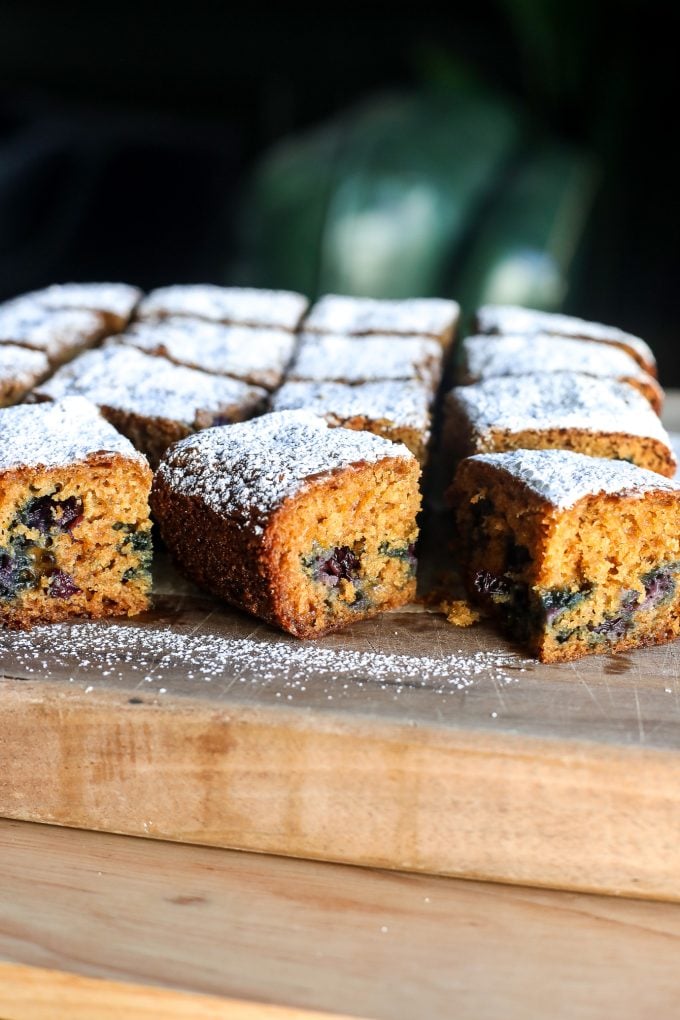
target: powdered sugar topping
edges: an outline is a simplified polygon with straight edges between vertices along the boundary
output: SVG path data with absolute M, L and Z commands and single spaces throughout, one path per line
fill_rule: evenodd
M 540 497 L 558 508 L 570 508 L 587 495 L 610 494 L 629 496 L 651 492 L 680 492 L 680 482 L 669 479 L 624 461 L 596 458 L 564 450 L 517 450 L 506 453 L 484 454 L 475 455 L 471 460 L 489 464 L 516 478 Z
M 305 410 L 296 410 L 268 414 L 249 422 L 205 430 L 178 443 L 170 450 L 161 464 L 158 473 L 171 489 L 183 495 L 200 497 L 215 513 L 246 519 L 257 530 L 261 530 L 269 514 L 286 500 L 301 492 L 313 481 L 362 462 L 375 463 L 385 458 L 414 458 L 404 445 L 392 443 L 371 433 L 329 427 L 324 420 Z
M 139 288 L 127 284 L 105 282 L 107 283 L 76 283 L 56 284 L 41 290 L 22 295 L 12 303 L 17 306 L 22 305 L 27 308 L 32 305 L 51 310 L 60 310 L 77 309 L 103 312 L 124 320 L 129 319 L 142 294 Z
M 173 315 L 192 316 L 225 323 L 285 329 L 291 331 L 296 329 L 308 305 L 308 300 L 302 295 L 291 291 L 216 286 L 209 284 L 199 285 L 178 285 L 160 288 L 151 292 L 140 304 L 137 315 L 141 318 L 160 318 Z
M 461 343 L 464 371 L 471 381 L 498 376 L 521 375 L 542 372 L 578 372 L 589 375 L 619 379 L 623 377 L 649 379 L 634 358 L 620 347 L 593 343 L 586 340 L 538 333 L 532 336 L 520 335 L 479 335 L 468 337 Z
M 306 331 L 313 332 L 359 335 L 377 333 L 408 335 L 417 334 L 439 337 L 451 332 L 459 320 L 460 308 L 455 301 L 436 298 L 416 298 L 400 300 L 364 298 L 330 294 L 322 297 L 312 308 L 302 326 Z
M 314 381 L 331 380 L 353 383 L 391 379 L 421 379 L 434 389 L 439 381 L 442 363 L 442 348 L 435 340 L 418 336 L 400 337 L 377 335 L 359 338 L 321 334 L 303 334 L 298 352 L 288 373 L 289 379 Z
M 135 349 L 113 343 L 99 349 L 87 352 L 63 368 L 35 391 L 40 397 L 55 400 L 67 395 L 80 394 L 96 404 L 130 412 L 147 417 L 173 420 L 194 428 L 198 410 L 218 411 L 231 407 L 251 408 L 254 413 L 266 396 L 266 391 L 228 377 L 216 376 L 174 364 L 162 358 L 145 354 Z
M 527 430 L 576 429 L 592 433 L 624 434 L 655 439 L 670 448 L 668 434 L 646 399 L 636 389 L 612 380 L 606 380 L 576 373 L 566 372 L 492 378 L 473 385 L 454 389 L 450 397 L 465 413 L 476 431 L 483 434 L 496 430 L 516 432 Z
M 93 312 L 76 309 L 72 310 L 54 311 L 25 303 L 21 299 L 16 303 L 8 303 L 0 308 L 0 343 L 12 343 L 43 351 L 51 360 L 61 360 L 83 347 L 96 341 L 102 334 L 103 324 L 99 315 Z
M 22 379 L 31 380 L 26 385 L 33 385 L 37 379 L 46 374 L 49 369 L 49 361 L 43 352 L 10 344 L 0 345 L 0 379 Z
M 388 380 L 352 385 L 334 382 L 287 382 L 272 398 L 272 410 L 306 408 L 312 412 L 336 423 L 359 417 L 374 421 L 385 421 L 426 432 L 429 426 L 429 409 L 432 399 L 431 391 L 423 383 L 407 380 Z
M 135 451 L 131 443 L 102 418 L 95 406 L 81 397 L 69 397 L 58 402 L 33 405 L 20 405 L 0 410 L 0 472 L 20 467 L 47 468 L 61 467 L 86 461 L 91 455 L 102 452 L 119 454 L 146 465 L 145 457 Z
M 576 317 L 524 308 L 519 306 L 487 305 L 478 309 L 476 317 L 477 327 L 480 333 L 517 334 L 532 335 L 538 333 L 543 333 L 587 339 L 603 343 L 617 344 L 628 348 L 643 368 L 654 369 L 657 363 L 652 351 L 644 340 L 615 327 L 587 321 Z

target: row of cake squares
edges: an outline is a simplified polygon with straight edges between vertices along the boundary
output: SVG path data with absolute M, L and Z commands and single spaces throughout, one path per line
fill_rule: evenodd
M 477 312 L 477 333 L 462 342 L 458 386 L 447 395 L 444 446 L 457 467 L 449 493 L 457 518 L 457 544 L 468 594 L 543 661 L 566 661 L 587 654 L 617 651 L 672 640 L 680 631 L 680 486 L 673 480 L 676 464 L 670 441 L 657 416 L 663 400 L 653 354 L 643 341 L 619 330 L 566 317 L 516 308 L 491 306 Z

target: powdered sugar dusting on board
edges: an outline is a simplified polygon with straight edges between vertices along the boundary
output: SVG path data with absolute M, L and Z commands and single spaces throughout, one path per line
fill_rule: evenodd
M 180 632 L 176 628 L 103 623 L 65 623 L 36 628 L 27 634 L 0 632 L 0 668 L 5 655 L 9 666 L 5 672 L 19 671 L 48 680 L 70 673 L 72 679 L 86 684 L 85 693 L 93 691 L 92 681 L 106 685 L 107 680 L 128 680 L 131 672 L 140 678 L 135 686 L 139 693 L 169 693 L 174 678 L 192 682 L 212 682 L 229 688 L 237 684 L 276 688 L 279 696 L 289 701 L 310 691 L 324 692 L 330 700 L 341 697 L 343 690 L 354 687 L 391 689 L 396 695 L 405 687 L 427 688 L 443 695 L 464 689 L 485 678 L 497 686 L 514 684 L 532 663 L 509 651 L 489 651 L 423 656 L 323 646 L 317 642 L 301 642 L 268 633 L 260 639 Z
M 162 355 L 179 364 L 217 374 L 231 376 L 272 389 L 279 385 L 285 369 L 293 354 L 295 338 L 289 331 L 241 326 L 233 326 L 177 316 L 156 321 L 137 323 L 127 332 L 116 337 L 117 342 L 134 347 L 149 354 Z
M 442 363 L 442 348 L 435 340 L 418 336 L 400 337 L 377 335 L 360 338 L 322 334 L 303 334 L 297 355 L 288 373 L 288 379 L 314 381 L 331 380 L 352 383 L 390 379 L 421 379 L 434 388 L 438 385 Z
M 428 335 L 437 337 L 452 330 L 457 323 L 460 311 L 459 305 L 454 301 L 436 298 L 418 298 L 398 300 L 363 298 L 330 294 L 322 297 L 312 308 L 302 327 L 311 332 L 333 333 L 358 335 L 375 333 Z
M 544 333 L 588 339 L 602 343 L 618 344 L 628 347 L 643 367 L 655 368 L 656 360 L 653 353 L 645 341 L 616 327 L 588 321 L 576 317 L 524 308 L 519 306 L 485 305 L 477 311 L 476 322 L 479 333 L 520 334 L 530 335 L 538 333 Z
M 102 418 L 95 406 L 81 397 L 71 397 L 55 403 L 20 405 L 0 410 L 0 470 L 4 471 L 20 467 L 61 467 L 86 461 L 89 456 L 102 452 L 112 452 L 146 465 L 146 459 L 135 451 L 131 443 Z
M 639 391 L 625 384 L 576 373 L 565 372 L 493 378 L 470 386 L 454 388 L 450 397 L 461 407 L 476 431 L 486 434 L 495 429 L 516 432 L 529 430 L 577 429 L 590 433 L 624 434 L 656 439 L 670 449 L 668 434 L 648 402 Z
M 558 508 L 569 508 L 587 495 L 616 494 L 633 499 L 646 493 L 659 492 L 680 493 L 680 482 L 669 479 L 624 461 L 595 458 L 565 450 L 517 450 L 505 453 L 475 455 L 471 460 L 492 466 L 512 476 L 542 498 Z
M 141 302 L 138 311 L 139 318 L 160 318 L 174 315 L 199 317 L 219 322 L 286 329 L 292 331 L 296 329 L 308 305 L 307 298 L 296 292 L 250 288 L 224 287 L 209 284 L 199 285 L 177 285 L 160 288 L 153 291 Z
M 261 529 L 271 511 L 321 477 L 362 462 L 375 463 L 385 458 L 414 458 L 404 445 L 392 443 L 371 433 L 330 428 L 325 420 L 303 410 L 267 414 L 252 421 L 217 429 L 207 429 L 176 444 L 160 465 L 158 476 L 174 491 L 187 496 L 197 496 L 219 515 L 243 517 L 257 531 Z
M 314 413 L 336 421 L 360 417 L 372 420 L 387 421 L 426 432 L 429 427 L 429 408 L 432 401 L 431 391 L 420 382 L 405 380 L 382 380 L 353 386 L 335 382 L 288 381 L 272 398 L 272 410 L 306 408 Z

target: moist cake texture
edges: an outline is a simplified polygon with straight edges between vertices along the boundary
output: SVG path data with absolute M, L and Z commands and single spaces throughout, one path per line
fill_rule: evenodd
M 193 580 L 221 598 L 297 636 L 315 637 L 407 602 L 415 595 L 416 515 L 420 505 L 418 462 L 406 448 L 369 433 L 329 427 L 325 421 L 305 411 L 285 411 L 227 428 L 206 430 L 175 445 L 167 454 L 155 475 L 151 504 L 163 538 L 178 564 Z
M 488 452 L 500 452 L 516 449 L 569 449 L 597 457 L 623 459 L 671 478 L 676 471 L 676 462 L 668 434 L 645 398 L 632 387 L 613 381 L 567 372 L 493 378 L 473 385 L 454 388 L 446 397 L 445 445 L 453 458 Z
M 152 475 L 146 460 L 83 398 L 72 398 L 53 404 L 19 406 L 0 410 L 0 622 L 12 628 L 27 628 L 39 622 L 52 622 L 82 615 L 95 618 L 113 615 L 132 615 L 148 608 L 150 589 L 151 536 L 148 499 Z
M 680 634 L 680 484 L 625 462 L 601 460 L 562 450 L 519 450 L 514 452 L 473 456 L 461 463 L 449 496 L 457 514 L 460 555 L 469 596 L 502 622 L 505 629 L 545 662 L 567 661 L 588 654 L 609 653 L 672 640 Z

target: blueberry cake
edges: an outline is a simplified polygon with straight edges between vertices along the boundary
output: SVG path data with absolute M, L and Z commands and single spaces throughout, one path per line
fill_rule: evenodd
M 432 395 L 429 387 L 417 380 L 384 380 L 350 385 L 345 383 L 293 381 L 287 382 L 272 397 L 271 406 L 274 411 L 290 409 L 306 409 L 324 418 L 329 425 L 363 431 L 370 431 L 391 441 L 403 443 L 416 457 L 421 464 L 425 463 L 430 436 Z
M 294 351 L 295 335 L 287 330 L 224 325 L 207 321 L 178 316 L 154 322 L 140 322 L 115 338 L 118 342 L 152 355 L 161 356 L 175 363 L 214 374 L 230 376 L 272 391 L 280 385 Z
M 143 293 L 136 287 L 121 283 L 68 283 L 52 285 L 42 290 L 31 292 L 9 302 L 15 309 L 27 309 L 38 307 L 46 311 L 64 311 L 75 310 L 88 311 L 98 314 L 107 333 L 118 332 L 126 327 Z
M 39 622 L 52 622 L 82 615 L 94 618 L 112 615 L 132 615 L 147 609 L 150 591 L 151 529 L 148 500 L 152 474 L 146 461 L 86 400 L 76 396 L 55 404 L 25 405 L 0 410 L 0 621 L 11 628 L 27 628 Z
M 676 462 L 668 434 L 645 398 L 632 387 L 610 380 L 567 372 L 493 378 L 474 385 L 458 387 L 446 395 L 445 407 L 444 445 L 452 460 L 479 453 L 500 452 L 516 449 L 569 449 L 596 457 L 623 459 L 671 478 L 676 471 Z
M 8 344 L 0 346 L 0 407 L 5 407 L 18 402 L 24 398 L 28 392 L 49 374 L 50 366 L 46 355 L 43 352 Z
M 186 316 L 235 325 L 280 329 L 295 332 L 308 306 L 308 299 L 301 294 L 288 291 L 206 285 L 174 285 L 153 290 L 140 303 L 137 314 L 140 319 L 160 319 L 171 316 Z
M 460 307 L 455 301 L 437 298 L 389 299 L 377 299 L 329 294 L 319 299 L 309 312 L 303 324 L 303 329 L 308 332 L 363 336 L 373 334 L 406 335 L 419 335 L 433 337 L 446 349 L 453 341 L 460 314 Z
M 0 345 L 9 344 L 41 352 L 48 358 L 51 367 L 55 367 L 67 361 L 80 352 L 92 346 L 102 339 L 108 331 L 101 316 L 95 312 L 79 309 L 54 311 L 20 301 L 0 306 Z
M 396 338 L 382 335 L 375 335 L 359 339 L 340 335 L 302 334 L 298 350 L 286 377 L 291 380 L 336 381 L 351 384 L 382 380 L 422 380 L 434 393 L 441 378 L 443 359 L 442 347 L 434 340 L 426 337 L 414 336 Z
M 249 418 L 264 408 L 267 396 L 265 390 L 228 377 L 218 376 L 176 365 L 162 358 L 145 354 L 133 348 L 111 343 L 99 349 L 88 351 L 60 369 L 53 377 L 33 390 L 30 398 L 35 401 L 57 400 L 69 395 L 82 395 L 99 407 L 103 415 L 156 465 L 169 444 L 199 429 Z
M 329 427 L 324 420 L 306 411 L 285 411 L 226 428 L 205 430 L 176 444 L 167 453 L 154 478 L 151 503 L 163 539 L 180 567 L 198 584 L 231 603 L 301 638 L 316 637 L 408 602 L 415 594 L 416 515 L 420 504 L 418 462 L 406 448 L 369 433 Z
M 501 621 L 507 631 L 545 662 L 568 661 L 587 654 L 616 652 L 675 639 L 680 631 L 680 484 L 622 461 L 608 461 L 562 450 L 519 450 L 508 453 L 478 455 L 461 462 L 450 496 L 457 510 L 460 554 L 469 596 Z
M 486 305 L 477 310 L 476 327 L 478 332 L 484 334 L 521 334 L 529 336 L 541 333 L 558 336 L 577 338 L 616 346 L 628 351 L 643 369 L 653 376 L 657 375 L 656 360 L 652 351 L 644 340 L 617 328 L 557 313 L 550 313 L 516 306 L 496 305 Z
M 660 413 L 663 402 L 663 391 L 656 378 L 644 370 L 627 351 L 612 345 L 596 344 L 580 339 L 537 334 L 533 336 L 517 335 L 480 335 L 468 337 L 461 342 L 458 375 L 459 382 L 465 385 L 496 377 L 519 376 L 535 373 L 570 372 L 617 380 L 635 387 L 648 399 L 656 412 Z

